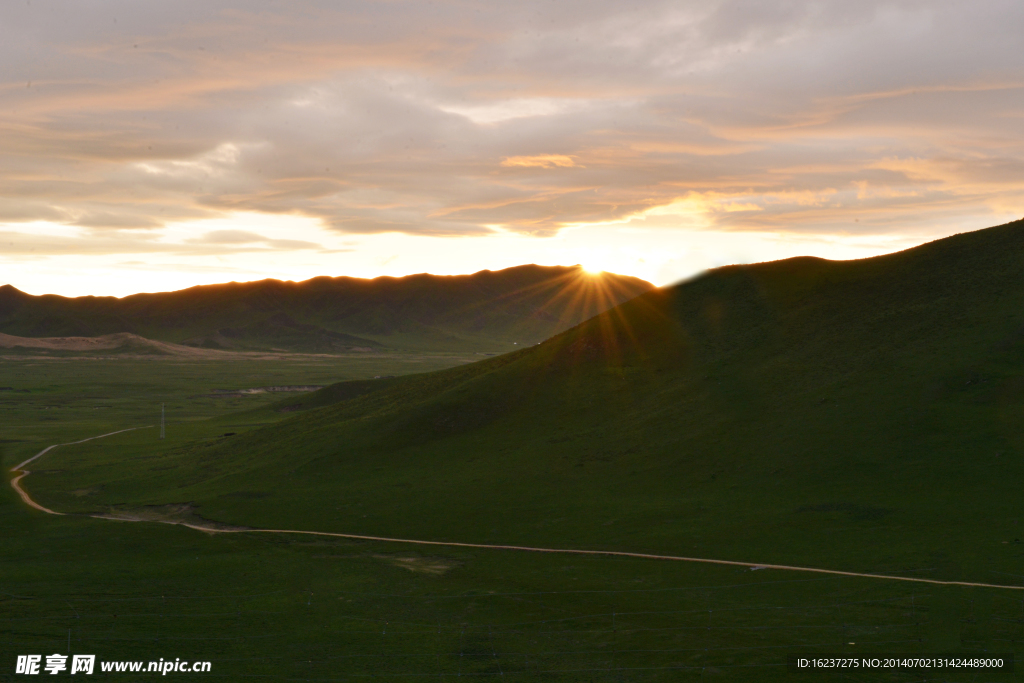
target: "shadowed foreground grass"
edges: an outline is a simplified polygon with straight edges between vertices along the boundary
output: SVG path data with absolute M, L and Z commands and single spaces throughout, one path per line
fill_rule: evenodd
M 395 681 L 442 675 L 563 681 L 688 680 L 712 675 L 727 680 L 793 680 L 783 663 L 786 653 L 810 651 L 853 654 L 887 652 L 1010 651 L 1021 637 L 1021 594 L 998 590 L 915 586 L 876 581 L 611 558 L 570 558 L 496 551 L 441 550 L 427 554 L 399 545 L 261 535 L 210 535 L 166 524 L 120 522 L 34 514 L 14 500 L 8 488 L 0 501 L 2 594 L 0 598 L 0 680 L 12 680 L 16 654 L 70 653 L 95 654 L 102 660 L 211 660 L 212 672 L 194 679 L 349 680 L 372 677 Z M 847 675 L 842 680 L 921 680 L 905 673 L 888 676 Z M 983 680 L 1014 680 L 1012 675 L 994 674 Z M 817 674 L 813 680 L 841 680 Z

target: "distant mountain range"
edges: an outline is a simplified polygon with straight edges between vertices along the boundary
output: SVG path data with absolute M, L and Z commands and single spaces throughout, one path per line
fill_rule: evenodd
M 126 332 L 149 339 L 210 349 L 340 352 L 358 350 L 510 350 L 541 341 L 653 288 L 641 279 L 607 273 L 592 276 L 578 267 L 549 267 L 526 265 L 498 271 L 486 271 L 460 276 L 414 275 L 400 278 L 382 277 L 370 280 L 346 277 L 320 277 L 302 282 L 272 280 L 199 286 L 175 292 L 138 294 L 122 298 L 89 296 L 70 298 L 55 295 L 31 296 L 9 285 L 0 286 L 0 333 L 21 337 L 95 337 Z

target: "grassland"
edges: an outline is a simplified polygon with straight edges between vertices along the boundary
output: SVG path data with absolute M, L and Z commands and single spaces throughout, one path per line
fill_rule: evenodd
M 1013 650 L 1008 641 L 1021 638 L 1020 596 L 1006 591 L 907 585 L 880 581 L 611 558 L 585 558 L 445 548 L 430 551 L 393 544 L 250 534 L 212 536 L 175 526 L 40 515 L 26 508 L 7 490 L 0 501 L 4 540 L 1 557 L 4 662 L 12 664 L 15 654 L 65 652 L 98 654 L 101 659 L 146 660 L 177 657 L 213 661 L 212 678 L 290 680 L 405 680 L 435 675 L 563 681 L 793 680 L 783 665 L 785 653 L 804 650 L 830 652 Z M 918 676 L 845 676 L 842 680 L 919 680 Z M 6 669 L 0 680 L 19 680 Z M 982 680 L 1013 680 L 1006 676 L 990 676 Z
M 921 589 L 866 580 L 811 578 L 798 575 L 625 560 L 560 558 L 528 554 L 452 551 L 424 554 L 394 545 L 238 535 L 210 537 L 181 527 L 34 516 L 6 500 L 4 512 L 4 632 L 5 680 L 13 680 L 13 654 L 68 652 L 97 654 L 103 659 L 182 658 L 213 661 L 213 672 L 200 678 L 292 680 L 411 679 L 433 676 L 567 681 L 769 680 L 917 680 L 921 677 L 864 675 L 796 677 L 781 666 L 785 653 L 803 649 L 832 652 L 949 651 L 977 650 L 1021 634 L 1013 622 L 1020 612 L 1019 600 L 998 592 L 966 589 Z M 980 680 L 1013 680 L 997 674 Z
M 294 385 L 326 385 L 342 380 L 430 371 L 470 362 L 480 358 L 472 353 L 308 355 L 264 354 L 215 354 L 209 359 L 124 354 L 83 356 L 71 353 L 43 354 L 0 354 L 0 409 L 3 415 L 2 445 L 6 461 L 30 456 L 55 440 L 73 440 L 127 427 L 155 424 L 165 403 L 169 424 L 192 421 L 278 402 L 285 394 L 273 392 L 239 395 L 233 390 Z
M 1024 408 L 1024 285 L 1018 276 L 1024 257 L 1024 226 L 1011 224 L 878 259 L 846 263 L 800 260 L 721 270 L 677 288 L 643 296 L 536 347 L 443 371 L 352 383 L 277 403 L 265 394 L 228 410 L 214 398 L 171 426 L 163 442 L 142 430 L 55 451 L 33 468 L 27 487 L 40 502 L 64 512 L 194 516 L 227 524 L 471 542 L 652 552 L 1024 586 L 1019 485 L 1024 476 L 1021 412 Z M 781 665 L 788 652 L 1012 652 L 1024 634 L 1024 591 L 927 585 L 619 558 L 572 557 L 263 534 L 206 535 L 177 526 L 33 515 L 6 496 L 13 542 L 4 555 L 12 593 L 37 602 L 6 602 L 27 629 L 11 633 L 11 644 L 71 636 L 104 652 L 151 652 L 154 640 L 188 643 L 187 657 L 213 659 L 226 677 L 325 680 L 377 675 L 387 680 L 468 674 L 576 681 L 800 678 Z M 106 599 L 156 605 L 153 587 L 189 608 L 139 611 L 134 628 L 115 621 Z M 923 680 L 923 674 L 845 671 L 813 680 Z M 40 537 L 74 550 L 74 569 L 32 546 Z M 1012 675 L 955 672 L 939 680 L 1013 680 Z M 8 467 L 39 444 L 8 443 Z

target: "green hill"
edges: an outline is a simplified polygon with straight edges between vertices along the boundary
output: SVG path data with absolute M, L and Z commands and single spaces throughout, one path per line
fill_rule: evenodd
M 28 487 L 59 510 L 79 510 L 190 502 L 201 515 L 224 523 L 440 540 L 642 551 L 886 573 L 919 572 L 930 579 L 985 580 L 1019 570 L 1024 554 L 1020 489 L 1024 471 L 1024 221 L 933 242 L 898 254 L 844 263 L 807 258 L 719 269 L 674 288 L 650 291 L 536 346 L 451 370 L 325 390 L 278 406 L 279 411 L 306 409 L 272 425 L 228 438 L 169 443 L 161 451 L 138 436 L 66 449 Z M 74 471 L 60 470 L 59 457 L 77 457 Z M 85 500 L 68 492 L 89 487 L 101 492 Z
M 24 337 L 98 336 L 126 332 L 157 340 L 209 348 L 244 349 L 282 349 L 291 351 L 324 352 L 382 348 L 418 350 L 480 350 L 503 351 L 540 341 L 653 287 L 640 279 L 610 274 L 588 275 L 578 267 L 545 267 L 529 265 L 498 271 L 484 271 L 464 276 L 413 275 L 401 278 L 382 277 L 371 280 L 321 277 L 298 283 L 273 280 L 196 287 L 174 292 L 115 297 L 30 296 L 8 285 L 0 287 L 0 333 Z

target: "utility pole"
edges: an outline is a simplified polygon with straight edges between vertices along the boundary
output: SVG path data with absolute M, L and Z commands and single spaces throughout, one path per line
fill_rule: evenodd
M 160 435 L 160 439 L 165 439 L 165 404 L 161 403 L 161 412 Z

